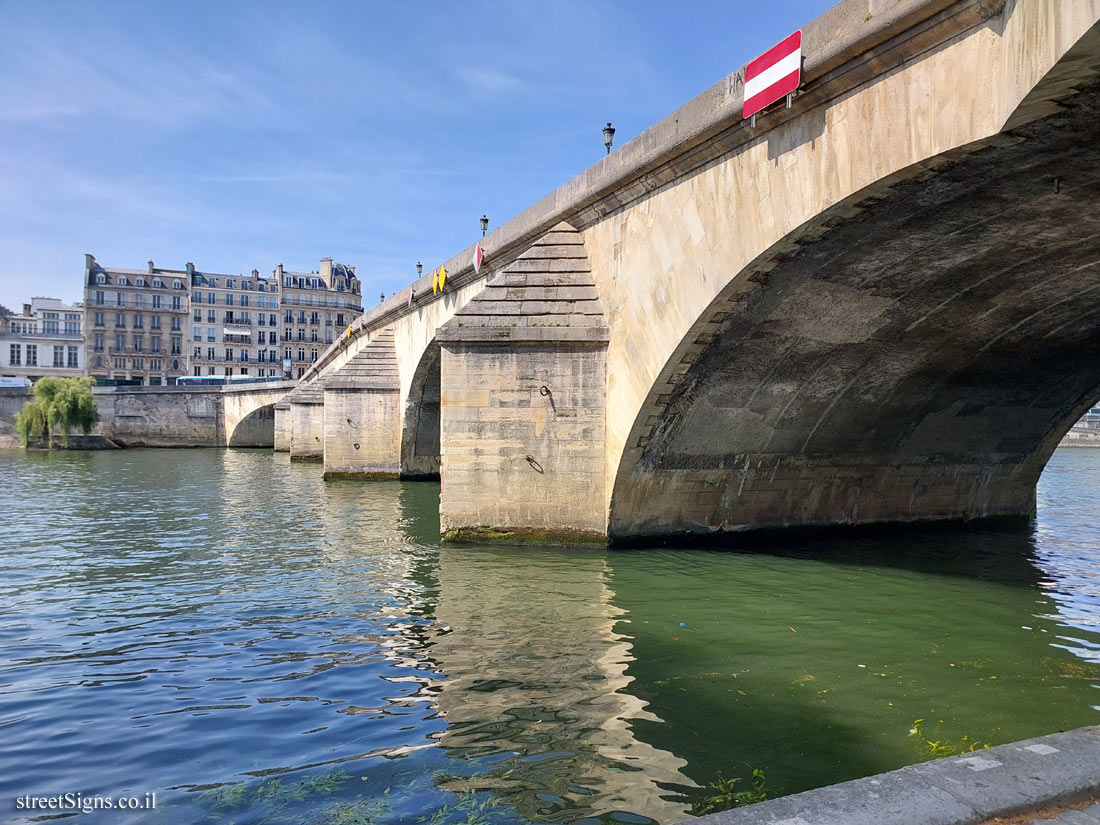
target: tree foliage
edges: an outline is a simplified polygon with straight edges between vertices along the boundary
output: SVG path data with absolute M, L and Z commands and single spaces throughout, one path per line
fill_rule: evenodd
M 99 418 L 97 405 L 91 390 L 95 380 L 88 378 L 63 378 L 45 377 L 36 381 L 33 387 L 33 400 L 26 403 L 16 417 L 15 423 L 25 447 L 32 437 L 41 439 L 48 447 L 52 448 L 52 434 L 59 434 L 63 446 L 67 446 L 69 433 L 72 428 L 79 427 L 87 436 Z

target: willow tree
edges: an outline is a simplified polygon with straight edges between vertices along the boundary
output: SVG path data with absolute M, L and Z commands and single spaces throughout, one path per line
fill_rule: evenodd
M 72 428 L 79 427 L 86 436 L 99 419 L 98 409 L 91 388 L 95 384 L 92 378 L 61 378 L 45 377 L 35 382 L 33 388 L 33 400 L 29 401 L 16 416 L 15 424 L 26 447 L 32 436 L 39 438 L 52 450 L 52 434 L 59 433 L 63 447 L 67 446 L 69 433 Z

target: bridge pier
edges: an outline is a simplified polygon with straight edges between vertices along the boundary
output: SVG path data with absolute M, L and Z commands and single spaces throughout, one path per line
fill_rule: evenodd
M 289 452 L 290 448 L 290 402 L 282 401 L 274 406 L 274 451 L 279 452 Z
M 290 460 L 319 460 L 323 459 L 324 439 L 324 381 L 319 379 L 299 388 L 290 400 Z
M 326 382 L 323 396 L 324 478 L 397 479 L 401 468 L 400 444 L 401 434 L 400 389 L 393 331 L 389 329 L 374 333 L 370 342 Z
M 604 543 L 606 534 L 604 462 L 607 327 L 589 267 L 581 234 L 564 222 L 538 240 L 440 329 L 441 363 L 441 531 L 447 539 L 549 544 Z

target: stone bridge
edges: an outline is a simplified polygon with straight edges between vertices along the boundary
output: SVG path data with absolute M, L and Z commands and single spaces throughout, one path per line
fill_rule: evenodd
M 278 382 L 222 386 L 100 387 L 92 389 L 101 418 L 92 433 L 126 446 L 189 447 L 194 446 L 229 447 L 272 447 L 274 443 L 274 406 L 295 386 L 295 382 Z M 0 388 L 0 443 L 15 444 L 14 416 L 31 397 L 30 390 Z
M 1031 516 L 1037 479 L 1059 439 L 1100 394 L 1100 25 L 1100 0 L 845 0 L 803 28 L 803 85 L 789 110 L 781 104 L 760 116 L 755 128 L 741 118 L 743 71 L 734 73 L 484 238 L 485 265 L 475 274 L 469 248 L 446 262 L 446 289 L 434 296 L 427 276 L 366 315 L 312 367 L 276 411 L 276 446 L 297 458 L 322 459 L 330 476 L 441 477 L 441 526 L 446 536 L 546 541 L 713 534 L 757 528 Z

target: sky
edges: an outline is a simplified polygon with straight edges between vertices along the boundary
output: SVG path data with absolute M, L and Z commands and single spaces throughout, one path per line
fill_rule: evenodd
M 82 300 L 84 252 L 108 266 L 182 268 L 188 260 L 207 272 L 269 274 L 279 262 L 299 272 L 317 270 L 322 256 L 357 266 L 367 306 L 413 281 L 418 259 L 429 271 L 479 238 L 482 213 L 496 227 L 598 160 L 604 154 L 602 127 L 614 123 L 616 148 L 828 8 L 832 0 L 737 0 L 722 2 L 623 0 L 477 2 L 244 2 L 240 0 L 165 2 L 0 0 L 0 303 L 16 310 L 33 295 Z

